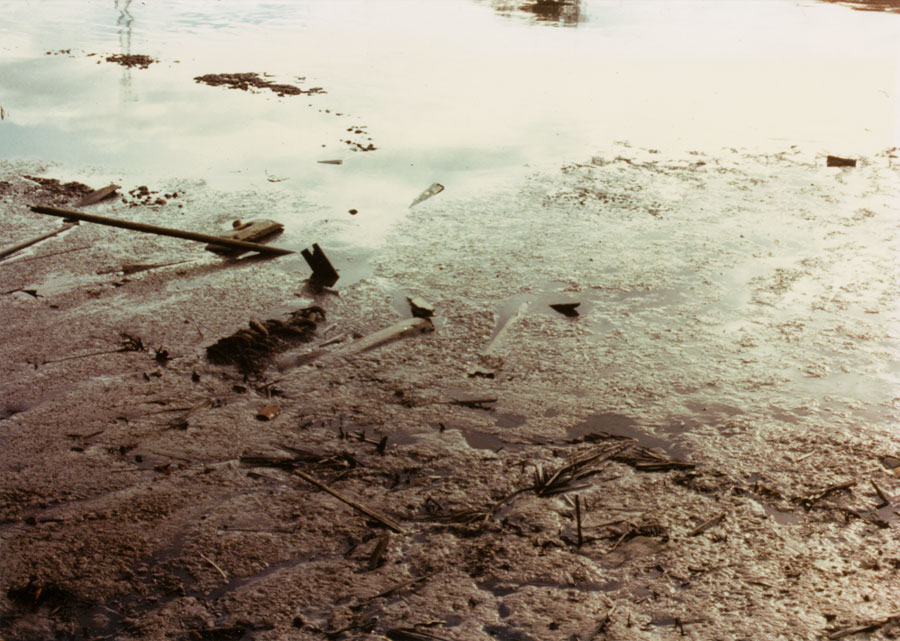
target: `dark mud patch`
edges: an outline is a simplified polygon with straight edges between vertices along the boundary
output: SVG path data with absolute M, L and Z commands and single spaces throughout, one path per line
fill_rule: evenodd
M 282 83 L 276 83 L 266 79 L 258 73 L 251 72 L 249 73 L 236 73 L 208 74 L 200 76 L 194 78 L 195 82 L 215 86 L 225 86 L 231 89 L 249 91 L 253 89 L 262 90 L 268 89 L 281 97 L 288 95 L 310 95 L 326 93 L 322 87 L 315 87 L 308 89 L 303 89 L 294 85 Z
M 105 60 L 108 62 L 118 64 L 124 67 L 146 69 L 152 64 L 159 61 L 147 55 L 139 54 L 115 54 L 106 57 Z
M 23 175 L 22 177 L 36 184 L 33 188 L 27 189 L 24 195 L 36 204 L 56 204 L 65 203 L 79 199 L 93 192 L 93 188 L 80 182 L 74 181 L 63 183 L 57 179 L 37 176 Z M 4 184 L 8 185 L 5 190 L 0 187 L 0 194 L 10 193 L 11 189 L 9 182 Z
M 288 321 L 272 319 L 261 322 L 253 320 L 248 328 L 241 329 L 231 335 L 221 339 L 207 348 L 207 358 L 211 363 L 219 365 L 235 365 L 243 375 L 258 375 L 270 364 L 274 356 L 300 343 L 308 342 L 314 334 L 317 324 L 325 319 L 325 312 L 321 307 L 313 306 L 292 312 Z

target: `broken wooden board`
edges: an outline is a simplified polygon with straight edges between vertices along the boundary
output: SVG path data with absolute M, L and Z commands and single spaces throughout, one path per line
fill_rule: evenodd
M 239 223 L 230 231 L 220 236 L 223 238 L 247 242 L 259 242 L 283 231 L 283 225 L 273 220 L 264 219 L 251 221 L 244 223 Z M 250 250 L 210 244 L 204 248 L 208 251 L 224 256 L 236 257 Z
M 106 187 L 94 191 L 88 194 L 74 204 L 75 207 L 82 207 L 92 205 L 113 196 L 120 186 L 115 184 L 111 184 Z

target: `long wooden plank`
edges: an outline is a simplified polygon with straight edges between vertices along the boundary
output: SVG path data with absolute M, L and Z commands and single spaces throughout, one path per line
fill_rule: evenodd
M 37 213 L 51 215 L 60 217 L 127 229 L 140 232 L 173 237 L 257 252 L 262 254 L 275 255 L 284 255 L 296 253 L 294 251 L 250 242 L 233 240 L 211 235 L 115 219 L 58 208 L 41 206 L 32 206 L 31 210 Z

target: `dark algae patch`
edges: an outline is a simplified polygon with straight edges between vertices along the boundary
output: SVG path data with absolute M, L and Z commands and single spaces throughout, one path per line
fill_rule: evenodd
M 281 97 L 288 95 L 309 95 L 325 93 L 324 89 L 320 87 L 315 87 L 308 89 L 302 89 L 294 85 L 282 83 L 275 83 L 254 72 L 243 73 L 207 74 L 193 78 L 196 82 L 214 86 L 225 86 L 232 89 L 247 91 L 254 89 L 262 90 L 267 89 L 272 91 Z
M 288 320 L 269 319 L 263 322 L 251 320 L 248 328 L 244 328 L 206 348 L 207 358 L 211 363 L 219 365 L 235 365 L 243 375 L 260 374 L 269 364 L 274 356 L 297 344 L 311 340 L 318 323 L 325 319 L 325 311 L 317 305 L 292 312 Z
M 157 62 L 159 61 L 147 55 L 139 54 L 115 54 L 106 57 L 106 61 L 126 67 L 132 68 L 136 67 L 142 69 L 148 68 L 150 64 Z

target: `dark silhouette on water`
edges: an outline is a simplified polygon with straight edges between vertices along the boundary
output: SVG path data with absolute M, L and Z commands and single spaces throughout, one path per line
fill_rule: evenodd
M 560 26 L 575 27 L 582 19 L 580 0 L 530 0 L 525 2 L 505 0 L 493 0 L 494 10 L 502 15 L 509 16 L 519 13 L 532 14 L 538 23 L 550 23 Z

